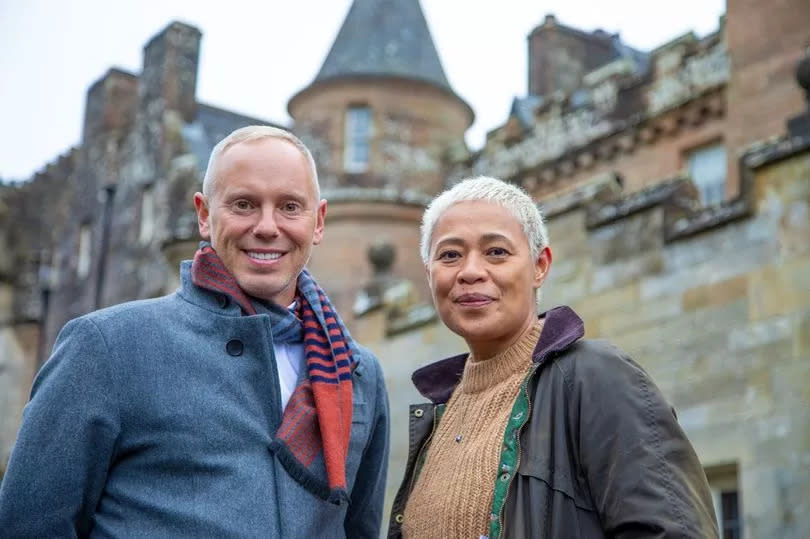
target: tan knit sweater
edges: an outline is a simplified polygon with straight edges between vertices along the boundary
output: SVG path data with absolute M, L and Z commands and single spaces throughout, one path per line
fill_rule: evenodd
M 531 364 L 532 352 L 539 338 L 541 327 L 539 323 L 531 327 L 507 350 L 489 359 L 480 360 L 470 357 L 466 363 L 461 381 L 451 397 L 430 445 L 424 465 L 405 509 L 402 535 L 407 538 L 477 538 L 488 534 L 489 518 L 503 437 L 509 415 L 522 382 Z

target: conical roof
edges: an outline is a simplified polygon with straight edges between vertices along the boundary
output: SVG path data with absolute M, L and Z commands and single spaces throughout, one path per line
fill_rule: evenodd
M 354 0 L 328 55 L 315 79 L 314 83 L 332 79 L 353 76 L 393 76 L 422 80 L 452 91 L 440 61 L 424 16 L 418 0 Z

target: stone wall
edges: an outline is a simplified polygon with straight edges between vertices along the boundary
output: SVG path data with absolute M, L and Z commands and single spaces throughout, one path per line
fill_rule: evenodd
M 29 397 L 30 390 L 38 364 L 37 357 L 41 335 L 37 324 L 28 322 L 11 325 L 0 323 L 0 391 L 0 451 L 0 478 L 4 469 L 14 443 L 24 407 Z M 5 285 L 0 284 L 0 303 L 4 303 L 9 291 Z M 0 310 L 4 305 L 0 304 Z

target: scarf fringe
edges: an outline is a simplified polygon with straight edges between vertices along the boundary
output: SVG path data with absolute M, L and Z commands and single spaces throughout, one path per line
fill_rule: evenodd
M 285 443 L 279 439 L 274 439 L 269 446 L 269 451 L 276 456 L 289 475 L 306 490 L 322 500 L 336 505 L 340 505 L 344 502 L 349 503 L 350 499 L 346 491 L 342 489 L 331 489 L 326 481 L 321 480 L 308 470 L 292 453 Z

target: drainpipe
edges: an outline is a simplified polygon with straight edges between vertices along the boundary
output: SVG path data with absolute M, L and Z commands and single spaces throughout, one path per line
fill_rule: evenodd
M 103 188 L 104 194 L 104 205 L 102 217 L 102 233 L 99 254 L 98 276 L 96 284 L 94 303 L 94 310 L 99 310 L 102 306 L 102 296 L 104 288 L 108 253 L 109 249 L 109 241 L 111 230 L 111 226 L 113 203 L 116 186 L 113 184 L 108 184 Z

